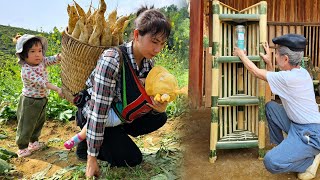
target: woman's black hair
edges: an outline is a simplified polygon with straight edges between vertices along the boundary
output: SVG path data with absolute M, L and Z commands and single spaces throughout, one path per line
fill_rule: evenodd
M 41 40 L 37 38 L 32 38 L 30 39 L 26 42 L 25 43 L 23 46 L 23 50 L 20 54 L 20 58 L 23 60 L 26 60 L 24 59 L 28 58 L 28 53 L 29 51 L 33 46 L 34 45 L 39 43 L 42 46 Z
M 159 10 L 153 9 L 153 6 L 149 8 L 147 7 L 141 7 L 137 12 L 137 17 L 135 21 L 135 27 L 139 32 L 140 35 L 143 36 L 148 33 L 150 33 L 154 36 L 159 34 L 164 37 L 168 38 L 170 34 L 171 29 L 171 25 L 169 21 L 167 19 L 164 14 L 162 14 Z

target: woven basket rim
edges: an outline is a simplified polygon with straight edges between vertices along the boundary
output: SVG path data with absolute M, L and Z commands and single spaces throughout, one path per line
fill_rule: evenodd
M 100 48 L 107 49 L 111 47 L 113 46 L 93 46 L 87 43 L 86 43 L 79 41 L 80 40 L 73 37 L 69 34 L 68 33 L 68 28 L 67 26 L 63 32 L 65 35 L 74 40 L 80 43 L 81 44 L 95 48 Z

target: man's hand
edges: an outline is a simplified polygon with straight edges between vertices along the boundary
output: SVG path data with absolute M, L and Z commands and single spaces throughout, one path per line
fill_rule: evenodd
M 244 50 L 239 49 L 238 47 L 234 47 L 233 55 L 236 56 L 238 56 L 242 61 L 242 58 L 246 56 Z
M 267 54 L 260 53 L 260 55 L 267 65 L 271 65 L 272 64 L 271 59 L 271 53 L 269 47 L 268 42 L 266 42 L 262 44 L 266 53 Z
M 86 175 L 87 178 L 92 178 L 93 176 L 98 177 L 99 177 L 100 174 L 99 167 L 97 160 L 97 158 L 92 156 L 88 155 L 87 160 Z
M 166 108 L 168 104 L 167 100 L 166 102 L 159 103 L 161 102 L 155 101 L 153 97 L 151 97 L 152 103 L 153 104 L 147 103 L 148 106 L 152 108 L 156 111 L 161 113 L 166 111 Z

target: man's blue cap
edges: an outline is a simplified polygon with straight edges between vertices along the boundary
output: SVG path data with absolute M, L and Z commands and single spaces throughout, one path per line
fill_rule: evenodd
M 272 39 L 273 43 L 279 45 L 288 47 L 290 50 L 295 51 L 304 51 L 304 50 L 306 46 L 306 38 L 304 36 L 297 34 L 286 34 Z

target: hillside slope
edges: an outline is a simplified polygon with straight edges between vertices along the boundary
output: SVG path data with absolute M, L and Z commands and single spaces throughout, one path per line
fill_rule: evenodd
M 14 55 L 15 51 L 15 46 L 12 41 L 12 39 L 17 33 L 24 34 L 28 33 L 29 34 L 33 34 L 37 35 L 38 34 L 45 34 L 47 33 L 42 33 L 35 31 L 21 28 L 8 26 L 2 25 L 0 25 L 0 51 L 4 52 L 6 54 L 10 54 Z

